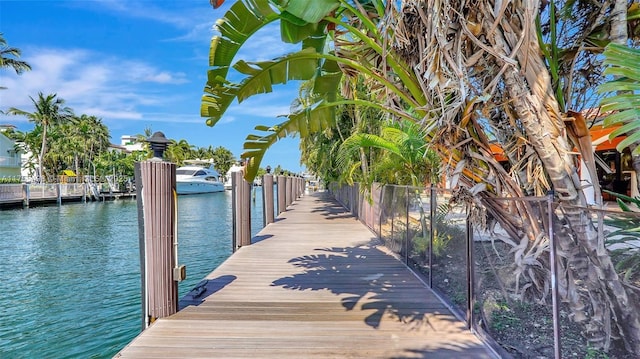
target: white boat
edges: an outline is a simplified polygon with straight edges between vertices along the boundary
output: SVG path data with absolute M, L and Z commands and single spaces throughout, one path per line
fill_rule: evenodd
M 196 160 L 185 160 L 185 165 L 176 169 L 176 190 L 177 194 L 195 194 L 204 193 L 223 192 L 225 189 L 223 184 L 220 180 L 220 175 L 214 168 L 213 163 L 208 161 Z
M 235 164 L 233 164 L 231 168 L 228 171 L 225 177 L 226 179 L 224 184 L 224 188 L 228 190 L 232 190 L 232 177 L 234 172 L 236 172 L 240 171 L 244 169 L 244 166 Z

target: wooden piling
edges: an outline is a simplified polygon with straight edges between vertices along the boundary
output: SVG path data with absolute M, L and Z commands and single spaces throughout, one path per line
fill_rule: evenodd
M 178 308 L 178 281 L 183 278 L 176 278 L 179 273 L 173 269 L 177 267 L 177 229 L 177 201 L 175 175 L 176 168 L 175 164 L 158 160 L 151 160 L 143 162 L 136 163 L 136 182 L 139 213 L 141 265 L 141 273 L 143 309 L 143 330 L 157 319 L 176 313 Z
M 59 206 L 60 204 L 61 206 L 62 202 L 61 184 L 57 183 L 55 187 L 56 191 L 56 197 L 57 195 L 56 201 Z
M 264 226 L 274 222 L 274 192 L 273 181 L 274 183 L 273 175 L 269 174 L 264 174 L 262 181 L 263 205 L 263 212 Z
M 234 192 L 233 197 L 233 204 L 232 204 L 234 216 L 233 230 L 234 236 L 234 252 L 237 248 L 251 244 L 251 238 L 250 211 L 251 183 L 244 180 L 243 176 L 244 174 L 242 170 L 237 172 L 233 172 L 232 187 Z
M 288 207 L 292 204 L 294 199 L 293 197 L 292 186 L 293 179 L 291 176 L 287 176 L 285 181 L 285 188 L 286 194 L 285 199 L 286 207 Z
M 30 193 L 30 189 L 28 184 L 24 184 L 22 185 L 23 197 L 23 206 L 24 208 L 28 208 L 29 207 Z
M 286 211 L 286 177 L 282 175 L 278 175 L 280 176 L 277 176 L 277 185 L 278 207 L 278 214 L 280 214 Z

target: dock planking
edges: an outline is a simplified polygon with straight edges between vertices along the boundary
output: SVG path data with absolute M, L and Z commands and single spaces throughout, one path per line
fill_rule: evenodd
M 497 357 L 452 314 L 430 289 L 401 262 L 388 252 L 370 231 L 324 193 L 320 192 L 299 199 L 254 238 L 252 245 L 243 247 L 205 278 L 212 284 L 213 293 L 169 317 L 158 320 L 114 357 L 119 358 L 411 358 L 490 358 Z

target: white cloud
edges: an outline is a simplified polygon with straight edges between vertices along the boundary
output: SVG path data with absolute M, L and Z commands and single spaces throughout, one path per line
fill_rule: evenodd
M 150 20 L 170 25 L 185 32 L 184 35 L 168 39 L 166 41 L 202 41 L 211 37 L 213 24 L 216 18 L 224 16 L 225 11 L 221 9 L 214 11 L 206 0 L 200 0 L 192 3 L 186 2 L 177 2 L 173 3 L 165 2 L 159 7 L 151 1 L 113 0 L 96 0 L 102 4 L 98 7 L 91 5 L 91 9 L 98 9 L 103 12 L 106 11 L 114 13 L 120 16 Z M 225 9 L 231 5 L 225 5 Z
M 259 30 L 249 38 L 241 48 L 236 57 L 235 61 L 242 59 L 246 61 L 263 61 L 272 59 L 293 52 L 300 50 L 300 44 L 286 44 L 281 40 L 280 33 L 279 23 L 274 22 Z
M 111 57 L 85 50 L 33 49 L 27 53 L 34 53 L 39 55 L 23 58 L 32 66 L 32 71 L 26 72 L 19 76 L 8 72 L 2 77 L 1 84 L 9 89 L 2 91 L 1 108 L 15 107 L 27 110 L 33 106 L 29 97 L 36 97 L 38 92 L 46 94 L 55 93 L 79 114 L 85 113 L 105 118 L 120 119 L 139 119 L 143 117 L 139 107 L 153 105 L 167 105 L 173 100 L 179 97 L 171 92 L 171 86 L 188 82 L 184 73 L 167 71 L 143 62 Z

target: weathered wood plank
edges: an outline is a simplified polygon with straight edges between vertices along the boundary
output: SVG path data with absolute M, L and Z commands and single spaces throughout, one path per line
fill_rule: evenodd
M 205 298 L 193 298 L 197 306 L 189 306 L 172 316 L 159 320 L 121 351 L 116 357 L 124 358 L 377 358 L 491 358 L 495 355 L 483 345 L 414 274 L 380 245 L 373 234 L 335 203 L 318 193 L 301 199 L 260 232 L 251 246 L 244 246 L 208 276 L 213 293 Z

